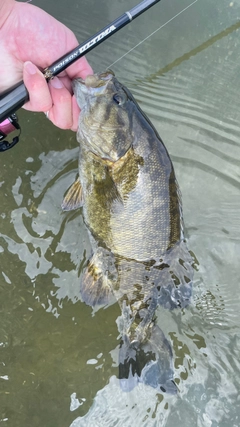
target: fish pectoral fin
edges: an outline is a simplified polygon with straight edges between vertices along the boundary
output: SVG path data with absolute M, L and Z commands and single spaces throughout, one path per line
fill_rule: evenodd
M 112 286 L 116 278 L 116 269 L 114 263 L 114 256 L 108 251 L 102 248 L 98 248 L 97 252 L 93 256 L 89 262 L 86 269 L 81 281 L 81 295 L 84 302 L 88 305 L 92 306 L 101 305 L 105 305 L 110 303 L 113 297 Z
M 103 196 L 106 202 L 110 207 L 114 201 L 117 201 L 121 203 L 123 202 L 117 186 L 112 177 L 107 169 L 106 169 L 105 173 L 105 177 L 103 181 L 101 181 L 101 183 L 97 188 L 98 194 Z
M 81 184 L 78 178 L 71 186 L 68 190 L 64 199 L 61 206 L 63 211 L 68 211 L 73 210 L 79 208 L 83 206 L 83 193 Z

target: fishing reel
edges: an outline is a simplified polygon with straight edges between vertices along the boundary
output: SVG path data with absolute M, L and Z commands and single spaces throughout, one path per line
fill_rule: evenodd
M 0 152 L 3 152 L 15 146 L 19 141 L 21 130 L 16 113 L 13 113 L 7 118 L 2 122 L 0 124 Z M 18 136 L 13 137 L 12 142 L 9 142 L 4 139 L 8 136 L 7 135 L 16 130 L 20 130 Z

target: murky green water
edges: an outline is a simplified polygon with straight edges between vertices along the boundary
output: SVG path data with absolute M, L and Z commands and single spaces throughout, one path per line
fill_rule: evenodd
M 22 142 L 11 151 L 1 154 L 0 185 L 1 191 L 0 220 L 0 256 L 1 264 L 0 287 L 0 423 L 9 427 L 42 426 L 46 427 L 123 426 L 236 427 L 240 425 L 240 368 L 239 363 L 240 341 L 239 333 L 240 307 L 239 297 L 240 211 L 240 87 L 239 56 L 240 2 L 227 0 L 199 0 L 182 12 L 192 1 L 162 0 L 159 4 L 89 54 L 88 58 L 95 71 L 102 71 L 157 28 L 162 28 L 112 67 L 118 78 L 128 86 L 157 128 L 171 155 L 182 193 L 186 233 L 189 245 L 199 260 L 199 270 L 195 275 L 193 304 L 185 310 L 169 312 L 158 308 L 158 323 L 172 344 L 174 355 L 175 379 L 180 391 L 176 397 L 163 395 L 141 385 L 128 394 L 120 390 L 117 378 L 118 333 L 115 321 L 120 312 L 117 305 L 94 312 L 81 301 L 79 293 L 79 276 L 90 249 L 87 233 L 80 212 L 62 214 L 60 207 L 63 195 L 76 175 L 78 147 L 73 133 L 56 129 L 43 115 L 20 111 L 19 116 L 23 129 Z M 59 1 L 40 0 L 32 2 L 51 13 L 71 28 L 81 42 L 137 3 L 133 0 L 79 0 Z

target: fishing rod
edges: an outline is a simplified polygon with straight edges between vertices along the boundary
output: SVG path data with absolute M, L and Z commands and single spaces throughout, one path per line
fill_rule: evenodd
M 43 74 L 47 81 L 56 76 L 77 60 L 89 52 L 141 14 L 160 1 L 161 0 L 143 0 L 142 2 L 123 14 L 115 20 L 84 42 L 63 56 L 43 71 Z M 22 80 L 21 81 L 5 91 L 0 96 L 0 152 L 6 151 L 14 146 L 19 140 L 19 136 L 14 138 L 12 142 L 2 141 L 9 133 L 17 129 L 21 131 L 16 112 L 16 111 L 26 103 L 29 99 L 29 94 Z

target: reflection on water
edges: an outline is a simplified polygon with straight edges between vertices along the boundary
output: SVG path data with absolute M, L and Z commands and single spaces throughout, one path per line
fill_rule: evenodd
M 239 425 L 240 405 L 238 397 L 240 385 L 239 305 L 238 297 L 240 240 L 239 231 L 239 168 L 240 164 L 239 125 L 240 98 L 238 89 L 240 85 L 238 61 L 240 51 L 238 21 L 240 9 L 238 3 L 222 0 L 216 5 L 203 0 L 198 2 L 113 67 L 118 78 L 127 84 L 159 131 L 172 157 L 183 197 L 184 217 L 189 246 L 196 254 L 199 261 L 199 270 L 195 275 L 193 305 L 181 311 L 157 310 L 158 323 L 173 347 L 175 379 L 179 392 L 177 396 L 164 396 L 141 385 L 128 394 L 122 393 L 118 385 L 117 375 L 119 337 L 115 321 L 120 312 L 117 304 L 94 312 L 82 302 L 79 293 L 79 276 L 91 249 L 80 212 L 63 215 L 60 206 L 64 192 L 76 177 L 78 148 L 73 134 L 55 129 L 42 115 L 23 112 L 19 114 L 23 129 L 22 142 L 12 150 L 1 155 L 0 187 L 1 193 L 0 218 L 1 299 L 0 308 L 0 421 L 7 426 L 112 426 L 124 425 L 226 427 Z M 120 35 L 116 35 L 88 56 L 95 70 L 100 71 L 191 2 L 161 1 L 156 7 L 134 22 Z M 38 4 L 71 26 L 81 40 L 99 29 L 124 11 L 135 5 L 135 1 L 112 2 L 105 0 L 100 9 L 97 0 L 66 3 L 60 1 L 57 10 L 54 2 L 39 0 Z

